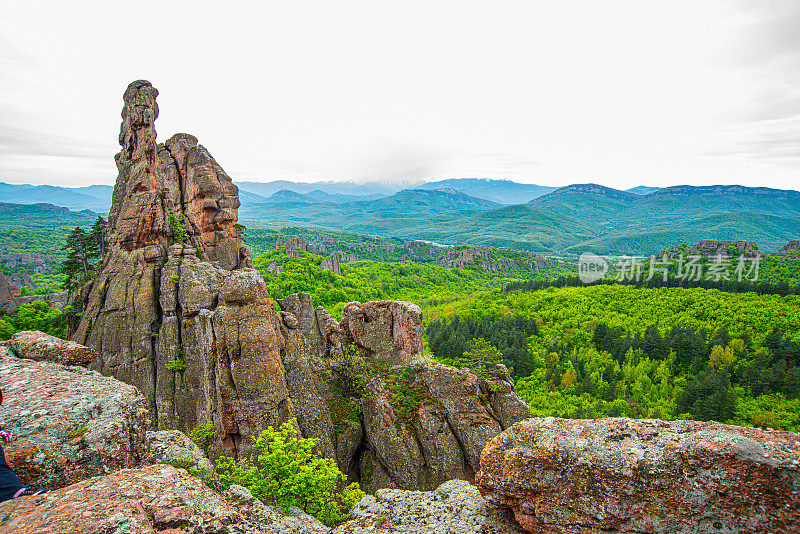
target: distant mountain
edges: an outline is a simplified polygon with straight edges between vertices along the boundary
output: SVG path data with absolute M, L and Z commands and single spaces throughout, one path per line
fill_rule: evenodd
M 282 219 L 338 227 L 355 214 L 377 213 L 386 218 L 398 213 L 403 220 L 411 217 L 463 210 L 486 210 L 500 207 L 498 203 L 473 197 L 452 189 L 430 190 L 408 189 L 383 198 L 350 202 L 333 202 L 313 203 L 308 201 L 309 195 L 301 195 L 288 191 L 274 194 L 267 203 L 244 205 L 239 209 L 239 217 L 245 219 Z
M 361 200 L 372 199 L 391 195 L 405 188 L 405 185 L 379 182 L 356 183 L 352 182 L 317 182 L 309 183 L 281 180 L 269 182 L 255 182 L 243 181 L 234 183 L 242 191 L 250 192 L 267 198 L 282 189 L 304 194 L 319 191 L 335 195 L 343 194 L 359 197 L 368 197 Z
M 472 196 L 451 188 L 440 188 L 431 190 L 419 189 L 407 189 L 385 198 L 372 201 L 363 204 L 367 211 L 402 211 L 416 213 L 439 213 L 445 211 L 470 210 L 486 210 L 500 207 L 499 203 Z
M 111 186 L 92 186 L 76 188 L 71 188 L 47 185 L 9 184 L 0 182 L 0 199 L 7 203 L 26 204 L 47 203 L 79 210 L 88 209 L 100 213 L 107 214 L 111 204 Z
M 415 187 L 415 189 L 434 189 L 451 188 L 477 198 L 488 200 L 505 205 L 522 204 L 555 190 L 555 187 L 519 183 L 509 180 L 497 180 L 481 178 L 465 178 L 463 179 L 449 179 L 425 183 Z
M 628 192 L 640 195 L 647 195 L 654 192 L 659 190 L 660 188 L 656 187 L 642 186 L 639 186 L 625 190 Z
M 14 225 L 31 226 L 43 226 L 82 225 L 91 224 L 100 214 L 88 210 L 72 211 L 65 207 L 44 203 L 30 204 L 0 203 L 0 219 Z

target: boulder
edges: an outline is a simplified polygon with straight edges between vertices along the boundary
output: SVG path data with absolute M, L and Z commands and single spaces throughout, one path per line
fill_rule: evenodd
M 150 459 L 145 429 L 149 423 L 145 399 L 134 387 L 82 368 L 15 358 L 6 347 L 0 347 L 0 386 L 4 395 L 2 423 L 13 432 L 15 439 L 4 446 L 6 458 L 24 484 L 32 488 L 58 488 L 121 468 L 137 467 L 149 463 Z
M 165 430 L 161 431 L 147 431 L 148 444 L 153 462 L 173 465 L 185 468 L 196 467 L 211 474 L 215 472 L 214 466 L 208 459 L 203 452 L 188 436 L 177 430 Z
M 166 465 L 153 465 L 139 469 L 125 469 L 109 475 L 94 478 L 36 497 L 26 497 L 0 503 L 0 534 L 36 534 L 54 532 L 61 534 L 157 534 L 176 534 L 188 532 L 208 534 L 321 534 L 329 530 L 316 520 L 296 511 L 288 514 L 278 509 L 247 501 L 247 493 L 230 491 L 231 501 L 225 498 L 182 470 Z
M 513 516 L 507 511 L 484 501 L 476 488 L 466 481 L 452 480 L 441 485 L 434 491 L 425 492 L 390 489 L 381 489 L 373 496 L 368 494 L 351 509 L 353 518 L 332 530 L 331 534 L 357 534 L 388 533 L 427 534 L 431 533 L 452 534 L 520 534 L 524 532 L 514 522 Z
M 510 508 L 521 526 L 531 533 L 571 532 L 578 527 L 582 533 L 595 534 L 614 532 L 681 533 L 797 532 L 800 519 L 800 434 L 732 426 L 713 422 L 642 420 L 619 418 L 580 420 L 534 418 L 517 423 L 490 441 L 481 455 L 481 469 L 477 476 L 480 492 L 492 503 Z
M 12 337 L 9 345 L 12 352 L 18 358 L 40 361 L 47 361 L 64 365 L 75 365 L 86 366 L 95 360 L 99 356 L 95 350 L 71 341 L 67 341 L 39 331 L 25 331 L 15 333 Z

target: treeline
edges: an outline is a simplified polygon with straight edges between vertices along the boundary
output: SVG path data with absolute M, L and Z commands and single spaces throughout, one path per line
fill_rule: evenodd
M 536 319 L 517 315 L 508 317 L 500 316 L 486 316 L 480 319 L 455 317 L 452 321 L 433 320 L 426 328 L 429 346 L 432 352 L 439 358 L 455 362 L 471 349 L 473 339 L 481 338 L 487 341 L 501 353 L 503 362 L 515 376 L 526 376 L 533 371 L 533 365 L 528 353 L 528 338 L 539 333 Z
M 587 283 L 582 281 L 578 276 L 562 276 L 553 280 L 523 280 L 511 282 L 504 287 L 504 292 L 523 291 L 535 291 L 551 287 L 576 287 L 606 285 L 623 285 L 652 288 L 690 288 L 715 289 L 726 292 L 739 293 L 751 292 L 761 295 L 771 294 L 784 296 L 789 295 L 800 295 L 800 285 L 791 285 L 786 281 L 773 283 L 729 280 L 722 280 L 718 281 L 702 279 L 696 280 L 669 278 L 665 281 L 661 278 L 655 277 L 650 280 L 624 280 L 619 281 L 606 278 Z

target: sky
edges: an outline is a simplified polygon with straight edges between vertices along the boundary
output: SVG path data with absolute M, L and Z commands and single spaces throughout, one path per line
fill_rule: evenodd
M 735 0 L 474 2 L 468 1 L 338 2 L 49 2 L 0 0 L 0 182 L 77 186 L 115 183 L 122 94 L 130 81 L 147 78 L 159 91 L 158 140 L 179 132 L 194 133 L 235 181 L 391 181 L 405 183 L 467 177 L 496 178 L 554 186 L 591 181 L 612 187 L 730 184 L 798 189 L 800 165 L 800 2 Z

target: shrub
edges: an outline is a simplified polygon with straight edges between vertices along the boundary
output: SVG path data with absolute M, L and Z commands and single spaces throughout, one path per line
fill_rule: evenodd
M 169 223 L 170 230 L 173 236 L 173 242 L 178 243 L 184 243 L 189 240 L 189 236 L 186 228 L 185 217 L 181 212 L 177 217 L 170 216 Z
M 232 458 L 224 457 L 216 461 L 219 478 L 218 489 L 224 489 L 235 483 L 248 488 L 256 497 L 269 504 L 286 508 L 297 506 L 326 524 L 331 525 L 346 519 L 350 508 L 365 495 L 356 483 L 349 484 L 341 493 L 336 491 L 337 485 L 346 479 L 331 458 L 319 458 L 313 451 L 317 440 L 303 438 L 296 426 L 296 421 L 285 422 L 277 431 L 270 427 L 252 440 L 258 453 L 258 466 L 244 464 L 239 466 Z
M 207 457 L 208 455 L 215 436 L 215 426 L 213 422 L 211 423 L 201 424 L 196 427 L 190 432 L 189 437 L 204 453 Z

